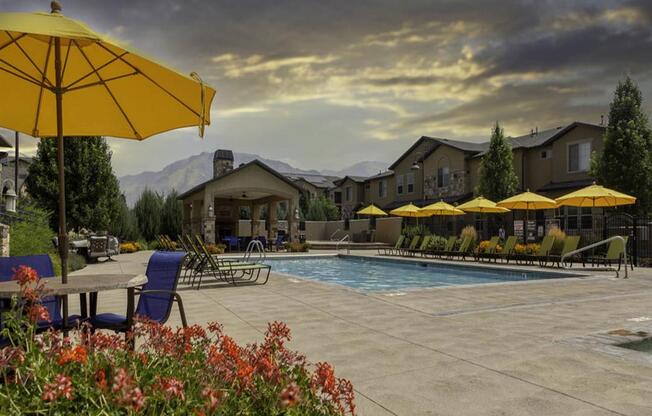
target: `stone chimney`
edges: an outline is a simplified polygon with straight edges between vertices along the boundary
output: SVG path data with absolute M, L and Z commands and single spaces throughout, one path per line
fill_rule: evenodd
M 231 150 L 218 149 L 214 154 L 213 165 L 213 177 L 216 178 L 232 170 L 233 170 L 234 156 Z

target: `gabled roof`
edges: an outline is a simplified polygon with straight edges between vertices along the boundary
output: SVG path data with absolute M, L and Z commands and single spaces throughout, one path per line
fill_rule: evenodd
M 216 182 L 224 178 L 234 174 L 252 165 L 255 165 L 270 173 L 300 192 L 303 190 L 291 180 L 257 159 L 255 159 L 247 163 L 242 164 L 238 167 L 219 176 L 211 179 L 198 185 L 179 195 L 177 199 L 182 199 L 203 189 L 209 184 Z
M 472 155 L 485 151 L 488 146 L 488 142 L 483 142 L 483 143 L 450 139 L 425 136 L 422 136 L 388 168 L 392 170 L 407 157 L 411 153 L 424 142 L 429 143 L 429 148 L 421 155 L 416 160 L 420 162 L 428 158 L 440 145 L 445 145 Z
M 394 170 L 398 164 L 399 164 L 407 157 L 418 147 L 423 143 L 426 142 L 434 146 L 434 139 L 426 136 L 422 136 L 396 160 L 393 164 L 389 166 L 389 170 Z
M 547 184 L 536 190 L 536 192 L 546 192 L 582 188 L 590 185 L 595 181 L 592 179 L 586 179 L 582 180 L 578 180 L 561 182 L 550 182 Z
M 377 174 L 366 178 L 365 181 L 366 182 L 377 179 L 393 176 L 394 174 L 394 172 L 389 170 L 387 171 L 381 172 Z
M 281 173 L 281 174 L 294 181 L 302 180 L 316 187 L 326 189 L 334 187 L 334 181 L 338 180 L 338 177 L 334 176 L 324 175 L 319 174 L 299 173 L 285 173 Z
M 335 179 L 334 184 L 335 186 L 339 186 L 343 183 L 348 179 L 352 180 L 354 182 L 358 183 L 362 183 L 364 182 L 366 178 L 361 176 L 352 176 L 348 175 L 344 177 L 336 180 Z

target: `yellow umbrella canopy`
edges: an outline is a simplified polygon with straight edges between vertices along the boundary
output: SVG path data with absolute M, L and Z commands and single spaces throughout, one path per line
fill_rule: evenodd
M 385 216 L 388 215 L 388 214 L 373 204 L 370 204 L 370 205 L 356 212 L 360 215 L 381 216 Z
M 439 202 L 431 204 L 420 209 L 423 212 L 429 215 L 442 216 L 447 216 L 464 215 L 465 213 L 461 210 L 443 201 L 439 201 Z
M 431 215 L 422 211 L 418 207 L 411 203 L 400 207 L 390 211 L 390 214 L 403 217 L 411 217 L 416 218 L 423 217 L 427 217 Z
M 557 207 L 556 201 L 546 197 L 535 193 L 533 193 L 528 190 L 528 191 L 522 193 L 503 200 L 495 204 L 499 207 L 515 210 L 529 210 L 552 209 Z
M 67 283 L 67 238 L 65 214 L 64 136 L 109 136 L 140 140 L 161 132 L 183 127 L 198 126 L 202 136 L 204 127 L 210 123 L 210 106 L 216 91 L 205 85 L 197 75 L 185 76 L 113 42 L 93 31 L 81 22 L 62 16 L 59 2 L 53 0 L 51 13 L 0 13 L 0 122 L 0 126 L 37 137 L 56 137 L 59 184 L 59 248 L 62 264 L 62 282 Z M 64 296 L 63 306 L 64 326 L 67 318 L 67 300 Z
M 633 204 L 637 201 L 635 197 L 598 185 L 595 182 L 591 185 L 557 198 L 556 201 L 559 206 L 595 207 L 614 207 L 622 205 L 628 205 Z
M 484 213 L 504 213 L 509 212 L 509 209 L 497 206 L 498 205 L 494 202 L 481 196 L 478 197 L 458 206 L 457 205 L 457 209 L 467 212 Z

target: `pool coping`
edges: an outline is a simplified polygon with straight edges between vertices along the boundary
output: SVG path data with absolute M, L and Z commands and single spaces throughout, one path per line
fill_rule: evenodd
M 438 264 L 464 268 L 482 269 L 487 267 L 492 269 L 515 272 L 526 271 L 547 274 L 552 274 L 558 276 L 531 280 L 518 280 L 468 284 L 424 287 L 416 287 L 397 289 L 370 291 L 356 288 L 339 283 L 327 282 L 311 278 L 283 273 L 276 271 L 272 268 L 272 273 L 288 279 L 298 279 L 304 282 L 309 282 L 344 289 L 367 296 L 382 297 L 388 297 L 401 296 L 421 291 L 446 290 L 457 290 L 465 288 L 472 288 L 503 285 L 544 284 L 549 281 L 576 280 L 590 280 L 608 277 L 589 273 L 582 274 L 575 272 L 561 271 L 548 271 L 536 266 L 521 266 L 494 264 L 484 264 L 480 265 L 434 259 L 426 259 L 355 254 L 327 253 L 317 253 L 319 254 L 284 255 L 272 256 L 267 259 L 280 260 L 286 260 L 326 258 L 353 258 L 389 262 L 424 263 Z

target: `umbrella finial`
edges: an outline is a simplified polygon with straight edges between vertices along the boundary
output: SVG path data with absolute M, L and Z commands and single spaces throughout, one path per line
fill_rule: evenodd
M 53 0 L 55 1 L 51 1 L 51 13 L 54 14 L 60 14 L 62 10 L 62 7 L 59 1 Z

